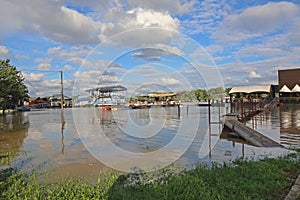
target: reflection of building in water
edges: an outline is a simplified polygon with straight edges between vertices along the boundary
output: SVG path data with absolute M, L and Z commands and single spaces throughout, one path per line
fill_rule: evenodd
M 286 145 L 292 147 L 300 147 L 300 105 L 283 105 L 285 107 L 281 108 L 280 117 L 280 136 L 281 144 Z
M 19 112 L 17 113 L 5 115 L 0 115 L 0 166 L 3 165 L 10 165 L 12 160 L 17 156 L 21 148 L 22 148 L 23 142 L 27 134 L 28 121 L 26 117 L 26 113 L 21 113 Z

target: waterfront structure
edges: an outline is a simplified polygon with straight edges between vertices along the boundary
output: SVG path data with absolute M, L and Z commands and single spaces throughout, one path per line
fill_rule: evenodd
M 48 100 L 49 104 L 49 107 L 61 107 L 62 102 L 61 95 L 62 94 L 56 94 L 51 96 L 50 96 Z M 71 107 L 72 105 L 72 98 L 71 98 L 67 96 L 63 96 L 63 103 L 64 101 L 63 106 L 66 107 Z
M 137 96 L 135 104 L 139 104 L 146 105 L 150 104 L 151 105 L 157 105 L 166 106 L 177 105 L 178 102 L 177 93 L 154 93 L 144 94 Z
M 93 100 L 92 104 L 95 106 L 104 107 L 108 106 L 109 107 L 117 105 L 121 105 L 125 103 L 125 95 L 121 93 L 127 90 L 128 89 L 120 85 L 115 85 L 113 86 L 104 86 L 86 90 L 90 95 L 90 96 Z
M 300 102 L 300 68 L 296 68 L 292 69 L 278 70 L 278 77 L 279 89 L 279 93 L 280 101 L 282 102 L 286 102 L 293 103 Z
M 94 102 L 93 98 L 92 98 L 89 96 L 78 96 L 78 97 L 74 99 L 73 106 L 75 107 L 79 107 L 92 106 L 93 104 L 93 100 Z
M 30 99 L 29 104 L 30 107 L 35 108 L 48 108 L 49 106 L 49 102 L 47 97 L 45 97 L 43 98 L 39 97 L 35 99 Z
M 273 97 L 275 96 L 275 92 L 272 86 L 273 85 L 254 85 L 250 86 L 238 86 L 234 87 L 229 91 L 230 99 L 231 103 L 233 100 L 234 99 L 240 99 L 244 101 L 242 102 L 246 102 L 250 100 L 249 99 L 254 102 L 259 102 L 266 98 Z

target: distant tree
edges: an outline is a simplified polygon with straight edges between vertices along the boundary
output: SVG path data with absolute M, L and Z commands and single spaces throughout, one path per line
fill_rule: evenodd
M 0 107 L 2 107 L 3 113 L 6 109 L 11 108 L 13 108 L 20 103 L 22 104 L 24 100 L 25 100 L 29 97 L 27 87 L 23 84 L 24 78 L 19 70 L 17 70 L 15 66 L 11 65 L 9 59 L 5 59 L 7 60 L 0 60 Z
M 216 88 L 212 88 L 208 90 L 208 95 L 209 93 L 210 98 L 214 99 L 218 99 L 223 97 L 222 96 L 224 95 L 224 89 L 222 87 L 218 87 Z
M 225 90 L 225 94 L 228 98 L 229 97 L 229 93 L 232 88 L 226 88 Z
M 194 90 L 195 95 L 198 101 L 204 101 L 208 99 L 208 94 L 206 90 L 202 89 L 197 89 L 199 90 Z

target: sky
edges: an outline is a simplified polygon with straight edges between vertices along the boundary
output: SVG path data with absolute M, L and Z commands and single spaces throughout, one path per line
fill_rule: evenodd
M 98 87 L 112 85 L 122 85 L 128 88 L 128 95 L 145 93 L 153 91 L 165 91 L 172 92 L 195 89 L 207 89 L 215 87 L 230 87 L 238 85 L 252 85 L 277 84 L 277 73 L 278 69 L 296 68 L 300 65 L 300 1 L 296 0 L 287 1 L 249 0 L 151 0 L 87 0 L 83 1 L 77 0 L 1 0 L 0 15 L 0 59 L 10 59 L 12 64 L 20 70 L 25 78 L 25 82 L 32 97 L 47 96 L 60 93 L 60 77 L 59 70 L 63 71 L 64 86 L 65 94 L 69 96 L 86 95 L 85 90 Z

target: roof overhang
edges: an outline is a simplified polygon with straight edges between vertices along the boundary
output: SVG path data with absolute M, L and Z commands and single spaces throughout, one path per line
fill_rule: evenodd
M 244 93 L 248 94 L 255 93 L 270 93 L 271 91 L 271 86 L 269 85 L 258 85 L 254 86 L 238 86 L 234 87 L 230 90 L 229 94 Z

